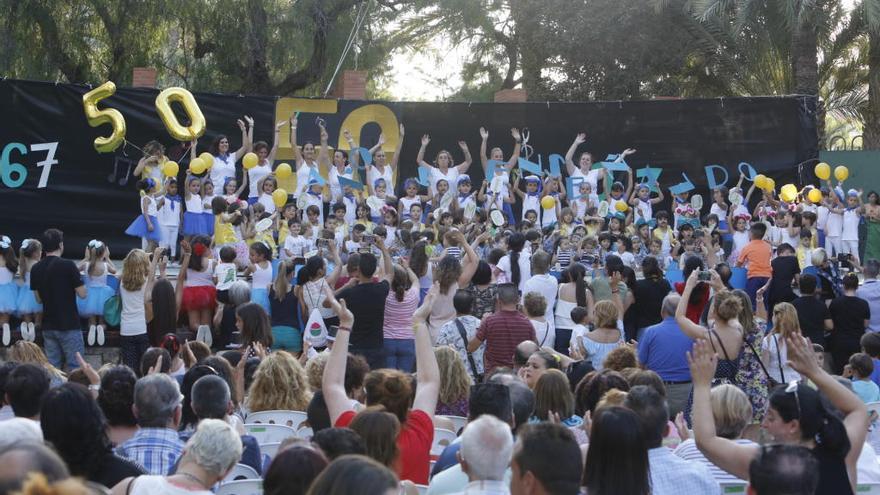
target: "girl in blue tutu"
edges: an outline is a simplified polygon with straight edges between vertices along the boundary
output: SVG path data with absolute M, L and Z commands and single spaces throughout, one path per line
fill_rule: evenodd
M 0 238 L 0 256 L 2 256 L 2 263 L 0 263 L 0 326 L 2 326 L 2 342 L 5 347 L 11 343 L 10 315 L 16 312 L 17 299 L 19 291 L 19 287 L 14 281 L 14 276 L 19 267 L 19 263 L 14 250 L 11 239 L 5 235 Z
M 273 282 L 272 271 L 272 265 L 270 261 L 272 257 L 272 253 L 269 247 L 263 241 L 256 241 L 250 247 L 249 253 L 250 257 L 250 265 L 244 270 L 244 276 L 252 275 L 251 301 L 258 304 L 264 308 L 268 315 L 270 312 L 269 289 Z
M 109 257 L 109 248 L 100 240 L 91 240 L 86 247 L 85 256 L 78 268 L 85 273 L 85 280 L 87 288 L 87 296 L 84 300 L 77 298 L 77 308 L 81 317 L 87 317 L 89 321 L 89 331 L 87 335 L 88 346 L 103 345 L 105 340 L 105 323 L 103 318 L 105 302 L 116 293 L 107 285 L 107 274 L 116 274 L 116 269 Z
M 19 290 L 17 302 L 17 314 L 21 320 L 20 331 L 23 340 L 34 342 L 36 334 L 36 327 L 41 325 L 43 307 L 37 300 L 30 286 L 30 272 L 33 265 L 40 261 L 42 254 L 42 245 L 37 239 L 25 239 L 21 245 L 19 255 L 19 274 L 22 280 L 22 284 Z
M 185 199 L 185 210 L 183 220 L 183 232 L 185 240 L 190 241 L 193 237 L 207 235 L 209 231 L 213 231 L 213 224 L 209 230 L 204 213 L 204 205 L 200 194 L 201 184 L 201 179 L 195 176 L 189 175 L 186 180 L 184 201 Z
M 155 249 L 161 239 L 161 230 L 157 218 L 158 209 L 165 200 L 159 199 L 158 201 L 154 195 L 163 191 L 153 191 L 156 187 L 156 182 L 152 177 L 138 181 L 136 188 L 142 193 L 141 206 L 141 213 L 128 227 L 124 232 L 128 235 L 141 238 L 145 247 L 151 251 Z

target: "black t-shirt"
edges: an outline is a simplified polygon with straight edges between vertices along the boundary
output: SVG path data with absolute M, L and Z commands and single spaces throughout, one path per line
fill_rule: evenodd
M 37 291 L 43 305 L 43 314 L 42 327 L 47 330 L 80 330 L 80 323 L 76 303 L 76 289 L 84 284 L 81 275 L 74 262 L 55 256 L 49 256 L 34 265 L 31 272 L 31 288 Z
M 855 296 L 849 296 L 843 295 L 832 300 L 829 307 L 830 313 L 834 323 L 834 328 L 832 334 L 834 340 L 839 341 L 851 342 L 853 341 L 858 342 L 865 331 L 865 320 L 870 319 L 870 310 L 867 301 Z
M 348 308 L 353 314 L 355 319 L 350 338 L 350 348 L 355 349 L 375 349 L 382 348 L 384 343 L 383 336 L 384 313 L 386 299 L 390 289 L 387 279 L 377 283 L 360 283 L 355 286 L 340 291 L 337 295 L 337 299 L 345 299 Z
M 634 303 L 632 308 L 637 308 L 635 312 L 636 316 L 636 328 L 641 329 L 661 322 L 661 308 L 663 299 L 672 291 L 670 284 L 665 278 L 653 279 L 655 278 L 637 280 L 634 293 Z
M 108 452 L 102 459 L 101 465 L 92 475 L 88 477 L 88 480 L 102 485 L 110 489 L 123 480 L 129 477 L 136 477 L 147 473 L 135 462 Z
M 795 299 L 792 303 L 797 312 L 800 326 L 803 335 L 808 338 L 815 344 L 826 345 L 824 334 L 825 332 L 824 321 L 831 318 L 830 312 L 824 301 L 815 296 L 803 296 Z
M 780 256 L 771 261 L 772 275 L 769 291 L 768 299 L 771 303 L 786 302 L 793 301 L 796 297 L 791 287 L 792 282 L 796 274 L 800 273 L 800 268 L 796 256 Z
M 297 308 L 299 304 L 298 300 L 293 290 L 288 291 L 283 299 L 279 301 L 275 294 L 274 287 L 269 292 L 269 297 L 271 313 L 271 326 L 282 326 L 286 327 L 299 328 L 299 323 L 297 317 Z

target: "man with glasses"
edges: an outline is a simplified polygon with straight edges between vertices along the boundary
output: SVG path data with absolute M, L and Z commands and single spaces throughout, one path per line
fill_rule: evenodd
M 137 462 L 151 475 L 166 475 L 182 453 L 184 444 L 180 439 L 177 432 L 181 419 L 182 407 L 181 409 L 182 396 L 177 382 L 163 372 L 143 377 L 136 382 L 134 389 L 134 400 L 133 411 L 138 423 L 139 429 L 132 437 L 117 448 L 117 454 Z

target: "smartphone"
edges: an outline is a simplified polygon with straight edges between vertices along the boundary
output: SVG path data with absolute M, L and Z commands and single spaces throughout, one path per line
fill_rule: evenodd
M 701 281 L 711 281 L 711 273 L 706 270 L 702 270 L 698 272 L 698 280 Z
M 303 257 L 295 257 L 297 258 L 293 258 L 293 261 L 294 265 L 304 265 L 306 261 L 307 260 Z
M 316 241 L 316 246 L 320 248 L 327 248 L 329 245 L 329 239 L 319 238 Z
M 364 234 L 363 239 L 364 242 L 368 244 L 373 244 L 375 241 L 375 235 L 371 234 Z

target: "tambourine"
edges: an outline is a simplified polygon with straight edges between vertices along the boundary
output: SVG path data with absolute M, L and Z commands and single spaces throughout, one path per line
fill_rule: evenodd
M 610 207 L 607 201 L 601 201 L 599 204 L 598 211 L 598 215 L 601 219 L 608 216 Z
M 492 224 L 498 227 L 502 226 L 504 223 L 504 216 L 501 211 L 496 209 L 490 213 L 490 217 Z
M 699 211 L 702 209 L 703 205 L 703 199 L 701 195 L 697 194 L 696 194 L 692 196 L 690 201 L 691 205 L 695 210 Z

